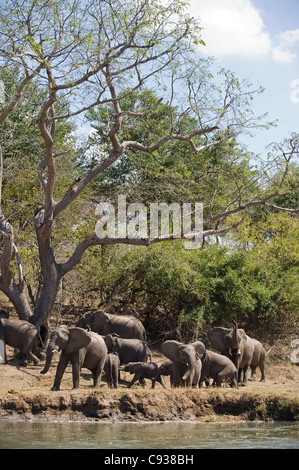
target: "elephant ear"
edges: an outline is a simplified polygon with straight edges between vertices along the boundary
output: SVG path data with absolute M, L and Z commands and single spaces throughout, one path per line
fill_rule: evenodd
M 206 349 L 203 343 L 199 341 L 195 341 L 197 342 L 191 343 L 191 344 L 194 348 L 196 352 L 196 359 L 201 359 Z
M 65 350 L 66 354 L 71 354 L 76 352 L 80 349 L 87 346 L 90 342 L 91 340 L 91 336 L 87 331 L 79 327 L 69 328 L 69 339 L 68 344 Z
M 210 344 L 222 354 L 226 354 L 227 350 L 224 339 L 227 334 L 230 334 L 231 330 L 227 328 L 221 327 L 215 327 L 211 329 L 210 329 L 207 335 L 209 340 Z
M 238 327 L 238 332 L 240 335 L 243 341 L 247 341 L 247 336 L 244 330 L 239 328 Z
M 100 311 L 94 312 L 93 316 L 92 325 L 91 324 L 93 330 L 95 331 L 99 330 L 103 331 L 104 328 L 109 319 L 108 314 L 102 310 L 98 310 Z
M 173 340 L 169 340 L 162 343 L 161 348 L 162 353 L 169 359 L 173 362 L 177 362 L 178 360 L 178 352 L 179 348 L 183 345 L 183 343 Z

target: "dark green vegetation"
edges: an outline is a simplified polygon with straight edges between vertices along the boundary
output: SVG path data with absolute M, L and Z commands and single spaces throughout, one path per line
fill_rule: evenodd
M 0 288 L 3 302 L 8 299 L 20 318 L 31 319 L 38 326 L 48 326 L 51 319 L 64 321 L 63 315 L 78 315 L 88 309 L 101 307 L 109 311 L 138 314 L 144 323 L 151 341 L 173 338 L 192 340 L 212 325 L 230 326 L 233 318 L 250 333 L 279 332 L 298 323 L 299 290 L 298 245 L 299 170 L 295 162 L 299 145 L 297 134 L 292 134 L 281 142 L 271 146 L 267 157 L 260 159 L 238 143 L 241 133 L 264 129 L 273 124 L 252 114 L 250 104 L 257 92 L 245 81 L 240 81 L 232 72 L 221 70 L 214 78 L 211 72 L 211 61 L 202 59 L 197 49 L 201 39 L 197 22 L 184 16 L 184 2 L 177 0 L 166 6 L 151 0 L 133 2 L 113 1 L 38 2 L 13 0 L 5 3 L 0 15 L 1 39 L 0 78 L 4 84 L 5 100 L 0 105 L 1 195 L 0 220 L 1 246 L 1 266 Z M 150 203 L 203 203 L 204 241 L 202 249 L 185 250 L 183 240 L 173 240 L 171 233 L 167 240 L 99 239 L 95 236 L 95 206 L 104 200 L 117 206 L 118 195 L 126 195 L 127 203 L 142 202 L 149 208 Z M 90 124 L 93 132 L 82 137 L 79 125 Z

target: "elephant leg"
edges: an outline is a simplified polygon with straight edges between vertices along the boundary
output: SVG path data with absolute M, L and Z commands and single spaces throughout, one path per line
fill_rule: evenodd
M 128 388 L 131 388 L 136 381 L 140 380 L 140 374 L 136 373 L 133 378 L 131 382 L 129 383 Z
M 239 368 L 238 371 L 238 384 L 241 385 L 243 380 L 242 379 L 242 378 L 244 374 L 244 370 L 241 368 Z
M 220 387 L 222 386 L 223 375 L 222 377 L 221 374 L 218 374 L 214 380 L 213 386 Z
M 251 366 L 251 377 L 247 380 L 251 381 L 255 381 L 256 379 L 256 370 L 257 366 Z
M 180 369 L 174 363 L 173 368 L 173 372 L 172 383 L 173 387 L 176 387 L 180 386 L 181 380 L 180 373 Z
M 163 388 L 167 388 L 162 377 L 163 376 L 158 376 L 155 380 L 161 384 Z
M 69 361 L 62 353 L 58 364 L 57 367 L 54 383 L 54 384 L 51 390 L 53 391 L 57 391 L 60 390 L 60 386 L 62 378 Z
M 243 386 L 247 386 L 248 382 L 248 373 L 249 365 L 245 365 L 243 369 L 243 380 L 241 384 Z
M 114 371 L 112 371 L 112 378 L 111 376 L 112 382 L 112 387 L 110 388 L 116 388 L 114 389 L 118 388 L 118 384 L 119 376 L 118 370 Z
M 230 385 L 233 388 L 238 388 L 237 372 L 235 372 L 231 378 Z
M 76 356 L 72 358 L 72 369 L 73 385 L 73 389 L 75 389 L 79 388 L 79 382 L 80 378 L 81 366 L 79 359 L 79 354 L 76 353 L 75 355 Z
M 94 369 L 93 376 L 94 384 L 94 388 L 96 388 L 100 387 L 101 383 L 101 379 L 102 371 L 103 371 L 106 357 L 104 355 L 98 363 L 95 370 Z M 109 379 L 111 382 L 111 388 L 113 388 L 113 377 L 109 378 Z
M 27 354 L 27 358 L 33 362 L 35 366 L 36 365 L 39 363 L 39 358 L 36 357 L 38 356 L 35 356 L 30 350 Z
M 151 379 L 152 383 L 152 387 L 150 388 L 154 389 L 155 387 L 155 385 L 156 379 Z
M 265 382 L 266 381 L 265 376 L 265 372 L 264 363 L 263 363 L 258 367 L 260 367 L 261 373 L 261 377 L 260 381 L 263 382 Z

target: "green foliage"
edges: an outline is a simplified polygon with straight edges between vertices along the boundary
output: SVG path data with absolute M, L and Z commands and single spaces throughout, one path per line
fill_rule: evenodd
M 140 312 L 152 340 L 170 337 L 187 340 L 194 340 L 213 325 L 231 326 L 233 317 L 249 332 L 265 331 L 269 328 L 277 329 L 298 323 L 299 315 L 299 296 L 298 240 L 295 230 L 290 229 L 289 234 L 289 243 L 283 243 L 285 233 L 281 233 L 268 242 L 246 250 L 237 249 L 231 250 L 227 247 L 208 246 L 202 250 L 185 250 L 180 242 L 175 242 L 156 245 L 148 248 L 119 246 L 102 249 L 100 259 L 96 252 L 86 254 L 85 263 L 80 269 L 81 276 L 87 275 L 88 282 L 82 286 L 81 294 L 86 297 L 90 292 L 94 293 L 97 301 L 116 312 Z

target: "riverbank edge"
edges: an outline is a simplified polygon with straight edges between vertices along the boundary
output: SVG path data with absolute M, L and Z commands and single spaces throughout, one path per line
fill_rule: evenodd
M 63 421 L 94 421 L 129 422 L 186 421 L 218 422 L 229 421 L 299 421 L 299 397 L 295 396 L 271 394 L 267 395 L 244 391 L 228 389 L 190 390 L 183 389 L 159 390 L 146 390 L 130 390 L 125 392 L 118 390 L 76 390 L 53 392 L 36 392 L 8 393 L 0 397 L 0 420 Z

